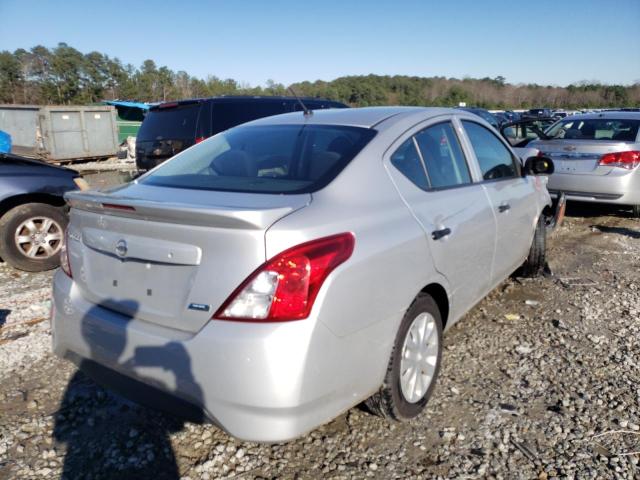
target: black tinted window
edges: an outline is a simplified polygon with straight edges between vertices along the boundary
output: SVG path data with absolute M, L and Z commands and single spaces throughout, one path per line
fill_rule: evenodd
M 514 158 L 508 149 L 493 133 L 483 126 L 470 121 L 462 121 L 476 156 L 484 179 L 489 180 L 519 176 L 519 170 Z
M 208 140 L 188 149 L 160 167 L 148 176 L 141 179 L 140 183 L 180 188 L 266 193 L 300 193 L 316 191 L 329 183 L 360 151 L 375 136 L 375 130 L 353 127 L 309 125 L 273 125 L 269 126 L 241 126 L 223 132 Z
M 456 135 L 450 123 L 443 123 L 428 128 L 422 131 L 415 136 L 427 170 L 428 178 L 431 188 L 442 188 L 471 183 L 471 179 L 467 164 Z
M 418 187 L 424 189 L 428 189 L 429 185 L 423 165 L 415 146 L 413 138 L 410 138 L 399 147 L 391 157 L 391 163 L 407 178 Z
M 213 134 L 220 132 L 239 125 L 256 119 L 284 113 L 291 111 L 291 104 L 287 102 L 277 101 L 235 101 L 233 102 L 215 102 L 212 106 L 212 114 Z
M 200 103 L 190 103 L 192 104 L 179 105 L 163 108 L 155 108 L 150 110 L 147 114 L 143 122 L 137 135 L 137 141 L 147 141 L 161 139 L 193 139 L 196 135 L 196 126 L 200 107 Z

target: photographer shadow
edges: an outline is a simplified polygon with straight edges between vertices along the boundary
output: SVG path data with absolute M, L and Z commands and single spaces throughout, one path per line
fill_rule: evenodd
M 204 423 L 204 410 L 174 396 L 170 392 L 190 392 L 191 400 L 202 405 L 203 393 L 192 374 L 190 357 L 182 344 L 173 341 L 160 346 L 137 346 L 126 360 L 122 358 L 127 350 L 128 333 L 139 309 L 137 302 L 128 302 L 128 317 L 108 310 L 108 302 L 93 307 L 83 318 L 81 328 L 82 337 L 89 348 L 88 358 L 73 358 L 79 367 L 69 382 L 59 408 L 55 415 L 54 438 L 58 444 L 66 444 L 66 451 L 62 475 L 62 479 L 138 479 L 171 480 L 180 478 L 178 461 L 172 448 L 170 435 L 184 429 L 185 421 Z M 180 412 L 180 418 L 162 414 L 158 410 Z M 117 371 L 135 372 L 135 378 L 122 375 Z M 143 373 L 149 369 L 154 372 L 153 378 Z M 93 380 L 108 388 L 103 390 Z M 122 393 L 123 398 L 110 392 Z

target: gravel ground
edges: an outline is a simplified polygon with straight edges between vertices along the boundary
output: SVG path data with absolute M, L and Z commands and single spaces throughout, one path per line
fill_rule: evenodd
M 68 363 L 51 356 L 48 318 L 50 273 L 26 274 L 0 266 L 0 478 L 74 478 L 294 479 L 411 478 L 581 479 L 640 478 L 640 368 L 640 323 L 640 222 L 608 209 L 575 210 L 551 240 L 549 255 L 553 276 L 532 280 L 508 279 L 445 334 L 443 369 L 427 412 L 409 423 L 389 423 L 358 406 L 300 439 L 286 444 L 264 445 L 235 441 L 214 426 L 188 423 L 139 407 L 99 387 Z

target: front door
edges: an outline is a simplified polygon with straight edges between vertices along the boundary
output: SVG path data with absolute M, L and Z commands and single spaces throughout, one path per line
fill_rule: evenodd
M 472 150 L 475 155 L 483 180 L 483 185 L 488 195 L 497 220 L 496 254 L 493 266 L 493 285 L 499 283 L 515 271 L 525 260 L 531 243 L 535 227 L 536 213 L 536 203 L 532 201 L 535 188 L 535 177 L 523 177 L 521 171 L 521 163 L 497 135 L 484 126 L 470 120 L 461 120 Z

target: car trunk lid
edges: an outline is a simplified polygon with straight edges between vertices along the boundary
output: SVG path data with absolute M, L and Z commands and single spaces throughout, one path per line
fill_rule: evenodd
M 543 155 L 547 156 L 553 160 L 556 173 L 574 174 L 583 175 L 607 175 L 614 167 L 599 164 L 602 156 L 608 153 L 622 151 L 630 149 L 630 145 L 625 142 L 605 140 L 575 140 L 554 139 L 550 140 L 539 140 L 529 145 L 538 149 Z
M 125 188 L 103 193 L 69 194 L 67 198 L 72 208 L 69 230 L 69 255 L 74 279 L 83 297 L 90 302 L 151 323 L 188 332 L 197 332 L 211 317 L 216 310 L 245 278 L 266 260 L 264 238 L 266 230 L 280 218 L 310 203 L 310 195 L 267 195 L 173 189 L 132 184 Z

